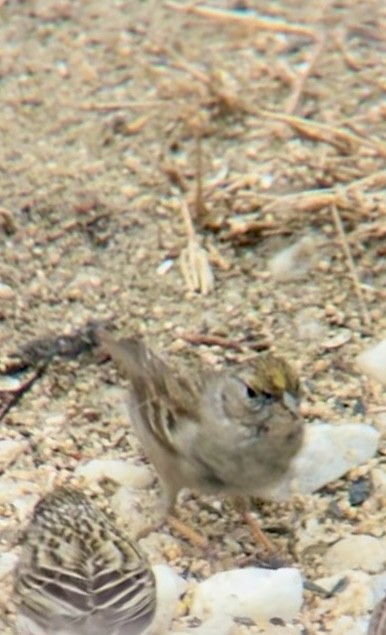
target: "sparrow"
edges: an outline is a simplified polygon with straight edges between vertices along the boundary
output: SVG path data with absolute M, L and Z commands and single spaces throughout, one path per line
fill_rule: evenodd
M 239 497 L 257 496 L 286 473 L 302 445 L 304 425 L 298 410 L 300 395 L 299 379 L 285 359 L 269 353 L 260 355 L 244 364 L 220 371 L 205 366 L 189 369 L 169 365 L 149 348 L 138 337 L 117 340 L 101 328 L 97 336 L 112 359 L 120 366 L 130 383 L 128 403 L 131 421 L 149 459 L 153 464 L 164 486 L 168 511 L 173 512 L 178 492 L 185 487 L 201 492 Z
M 35 507 L 32 519 L 24 534 L 20 559 L 16 572 L 14 590 L 18 610 L 17 631 L 20 635 L 138 635 L 146 630 L 154 616 L 156 604 L 156 589 L 154 575 L 143 554 L 85 494 L 71 487 L 61 486 L 46 496 Z

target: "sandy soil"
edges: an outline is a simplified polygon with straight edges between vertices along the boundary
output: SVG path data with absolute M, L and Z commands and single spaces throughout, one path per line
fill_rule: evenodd
M 355 367 L 356 354 L 385 335 L 386 227 L 386 108 L 382 98 L 385 90 L 386 14 L 383 1 L 240 2 L 239 20 L 220 20 L 217 14 L 184 13 L 169 1 L 38 0 L 34 2 L 0 1 L 1 82 L 0 153 L 0 346 L 4 373 L 9 376 L 9 356 L 33 338 L 70 334 L 93 318 L 114 325 L 119 333 L 142 332 L 156 348 L 222 365 L 268 346 L 285 355 L 298 367 L 304 388 L 304 415 L 331 421 L 364 421 L 385 430 L 385 398 L 378 384 L 362 378 Z M 122 383 L 110 364 L 100 364 L 91 352 L 70 360 L 58 358 L 1 420 L 0 437 L 20 441 L 20 453 L 2 465 L 3 479 L 23 482 L 27 498 L 34 499 L 54 483 L 69 479 L 78 465 L 94 458 L 143 458 L 113 385 Z M 322 553 L 339 536 L 366 533 L 381 535 L 385 524 L 382 494 L 372 487 L 361 503 L 352 506 L 349 493 L 359 476 L 371 485 L 371 470 L 382 465 L 382 446 L 378 458 L 315 496 L 286 505 L 260 505 L 264 526 L 273 530 L 272 537 L 313 578 L 324 575 Z M 202 500 L 187 496 L 180 514 L 219 544 L 219 560 L 209 568 L 196 550 L 163 528 L 156 555 L 147 548 L 154 561 L 166 560 L 195 579 L 234 564 L 238 556 L 255 551 L 248 533 L 231 510 L 221 518 L 202 505 Z M 16 511 L 6 494 L 0 496 L 2 551 L 9 551 L 15 531 L 26 522 L 30 508 Z M 333 630 L 335 611 L 311 594 L 306 599 L 304 622 L 311 631 Z M 271 257 L 303 239 L 296 268 L 288 276 L 270 269 Z M 4 633 L 10 632 L 13 616 L 10 576 L 4 577 L 2 597 Z M 322 518 L 323 529 L 314 544 L 301 537 L 310 518 Z M 111 482 L 93 488 L 101 504 L 115 490 Z M 195 261 L 201 257 L 201 286 L 194 291 Z M 255 24 L 242 7 L 255 9 L 265 22 Z M 0 384 L 3 406 L 9 398 L 9 378 Z M 220 346 L 202 344 L 202 336 L 220 337 Z M 237 2 L 216 2 L 211 7 L 235 9 Z M 188 209 L 194 227 L 188 227 L 182 210 Z M 148 492 L 150 508 L 160 491 Z M 240 351 L 229 346 L 230 339 L 242 345 Z M 194 262 L 185 258 L 189 243 Z M 187 601 L 181 603 L 181 616 L 188 609 Z M 240 625 L 240 633 L 256 631 Z

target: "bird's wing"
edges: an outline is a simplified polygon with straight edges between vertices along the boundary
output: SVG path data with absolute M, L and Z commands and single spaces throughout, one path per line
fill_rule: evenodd
M 137 404 L 142 416 L 142 421 L 157 438 L 173 452 L 176 452 L 173 439 L 178 426 L 184 425 L 183 420 L 187 418 L 196 419 L 194 415 L 198 400 L 197 387 L 181 374 L 176 372 L 158 356 L 154 353 L 138 338 L 132 338 L 117 340 L 104 331 L 98 331 L 98 335 L 101 342 L 113 361 L 120 367 L 126 377 L 130 380 Z

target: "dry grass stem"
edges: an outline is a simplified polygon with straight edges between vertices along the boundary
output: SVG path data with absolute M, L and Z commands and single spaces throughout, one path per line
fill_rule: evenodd
M 154 107 L 165 107 L 165 101 L 161 100 L 144 100 L 142 101 L 127 101 L 99 103 L 88 102 L 81 104 L 81 110 L 85 111 L 106 112 L 112 112 L 133 109 L 137 109 L 142 110 L 143 108 Z
M 358 147 L 365 146 L 370 148 L 377 152 L 381 157 L 386 157 L 386 144 L 376 140 L 370 140 L 350 132 L 329 125 L 311 121 L 307 119 L 284 113 L 277 113 L 263 110 L 259 110 L 260 115 L 269 118 L 286 123 L 294 130 L 303 136 L 314 141 L 323 142 L 333 146 L 343 153 L 353 153 L 357 151 Z
M 355 263 L 351 251 L 346 235 L 340 215 L 336 205 L 331 205 L 332 217 L 341 242 L 342 249 L 345 255 L 350 274 L 353 284 L 355 294 L 357 298 L 364 325 L 368 327 L 371 326 L 371 319 L 362 290 Z
M 233 11 L 218 9 L 201 5 L 202 6 L 186 5 L 171 1 L 166 1 L 165 7 L 178 11 L 199 16 L 217 21 L 231 24 L 235 24 L 249 28 L 274 32 L 291 34 L 304 36 L 315 40 L 316 35 L 313 29 L 299 24 L 291 24 L 283 20 L 274 20 L 267 18 L 261 18 L 251 12 L 244 13 Z
M 307 66 L 301 73 L 295 83 L 294 89 L 288 101 L 286 109 L 286 114 L 291 115 L 296 111 L 308 79 L 314 71 L 317 63 L 321 56 L 325 48 L 326 40 L 326 36 L 324 33 L 318 37 L 315 47 L 310 60 Z
M 214 278 L 206 250 L 201 246 L 193 226 L 189 211 L 186 204 L 182 202 L 181 210 L 185 224 L 188 241 L 187 247 L 182 250 L 180 256 L 180 268 L 187 287 L 189 291 L 198 291 L 205 295 L 214 289 Z
M 192 344 L 201 345 L 213 346 L 217 346 L 222 348 L 235 350 L 241 352 L 245 350 L 243 346 L 240 342 L 233 340 L 227 339 L 223 337 L 215 335 L 195 333 L 186 333 L 181 335 L 182 339 Z

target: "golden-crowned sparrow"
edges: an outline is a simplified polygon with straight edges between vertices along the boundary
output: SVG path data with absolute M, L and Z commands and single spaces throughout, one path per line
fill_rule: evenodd
M 173 508 L 179 489 L 186 487 L 205 492 L 235 495 L 257 495 L 282 476 L 301 447 L 303 436 L 303 422 L 298 413 L 299 383 L 297 376 L 284 359 L 270 354 L 262 354 L 249 362 L 221 372 L 202 367 L 197 371 L 185 372 L 173 369 L 149 349 L 141 340 L 134 338 L 118 341 L 101 329 L 98 336 L 112 359 L 119 364 L 130 381 L 129 406 L 131 420 L 149 458 L 153 463 L 164 485 L 169 511 Z
M 154 576 L 145 558 L 138 549 L 86 495 L 72 488 L 60 486 L 37 504 L 30 524 L 26 531 L 15 581 L 15 594 L 18 607 L 18 634 L 23 635 L 121 635 L 125 634 L 136 635 L 143 632 L 151 622 L 154 615 L 156 601 Z

